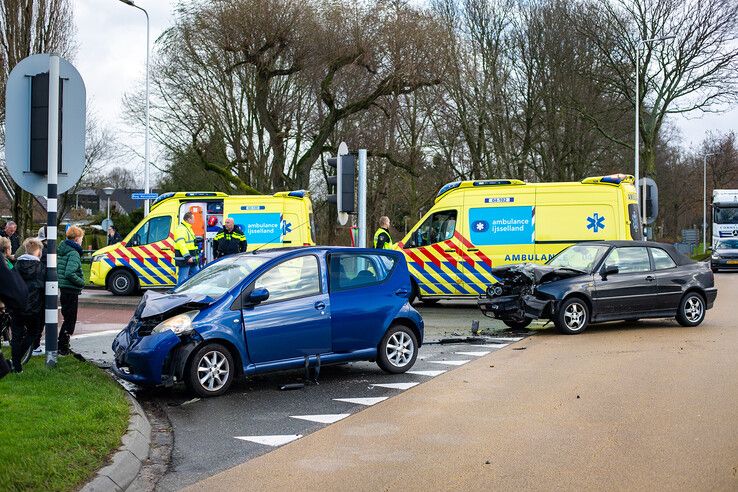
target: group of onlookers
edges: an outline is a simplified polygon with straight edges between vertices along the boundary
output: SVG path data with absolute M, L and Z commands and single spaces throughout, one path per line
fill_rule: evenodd
M 0 353 L 0 377 L 9 371 L 22 372 L 22 363 L 31 351 L 39 347 L 45 323 L 46 269 L 46 228 L 42 226 L 37 236 L 21 241 L 13 221 L 6 223 L 0 236 L 0 308 L 6 315 L 3 319 L 9 319 L 10 329 L 11 360 L 9 367 Z M 79 295 L 85 284 L 81 264 L 83 229 L 72 225 L 66 232 L 66 239 L 59 244 L 57 250 L 57 274 L 60 297 L 61 312 L 64 319 L 58 337 L 58 355 L 70 355 L 70 338 L 74 331 L 76 323 Z

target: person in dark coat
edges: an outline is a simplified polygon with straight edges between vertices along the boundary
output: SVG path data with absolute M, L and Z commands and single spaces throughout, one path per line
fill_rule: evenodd
M 57 253 L 57 270 L 60 295 L 61 312 L 64 319 L 59 333 L 58 344 L 58 352 L 61 356 L 70 354 L 70 339 L 75 330 L 78 308 L 78 297 L 85 284 L 84 277 L 81 266 L 81 258 L 82 250 L 81 245 L 84 233 L 79 227 L 71 226 L 67 231 L 66 235 L 67 239 L 60 244 Z
M 112 226 L 108 227 L 107 234 L 107 245 L 111 245 L 119 243 L 122 239 L 121 235 L 117 231 L 116 227 L 111 225 Z
M 11 244 L 9 239 L 5 237 L 0 237 L 0 302 L 4 305 L 4 309 L 8 312 L 11 318 L 11 330 L 12 328 L 12 322 L 19 314 L 22 310 L 28 294 L 27 288 L 23 280 L 11 263 L 6 257 L 10 255 L 11 249 Z M 0 374 L 4 375 L 7 371 L 7 363 L 0 353 Z
M 7 221 L 5 226 L 0 232 L 0 237 L 5 237 L 9 239 L 11 243 L 11 253 L 6 256 L 11 261 L 15 262 L 15 257 L 13 254 L 20 246 L 21 240 L 20 236 L 17 232 L 17 227 L 16 223 L 12 221 Z
M 40 337 L 44 327 L 45 285 L 45 266 L 40 260 L 43 248 L 42 242 L 35 238 L 29 238 L 23 243 L 26 253 L 18 257 L 15 265 L 15 269 L 25 282 L 28 293 L 24 307 L 17 312 L 12 325 L 12 340 L 11 344 L 12 366 L 16 372 L 22 372 L 22 360 L 25 354 L 34 347 L 36 342 Z
M 239 228 L 234 224 L 234 220 L 230 217 L 225 220 L 223 229 L 217 233 L 214 239 L 213 247 L 215 259 L 233 254 L 246 252 L 247 246 L 247 242 L 245 236 Z

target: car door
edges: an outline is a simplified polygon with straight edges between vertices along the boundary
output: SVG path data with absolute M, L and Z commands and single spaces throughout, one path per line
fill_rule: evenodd
M 330 298 L 324 287 L 320 258 L 311 254 L 288 259 L 274 266 L 257 278 L 252 285 L 253 289 L 266 288 L 269 292 L 269 298 L 261 304 L 251 307 L 243 307 L 242 313 L 249 356 L 254 364 L 263 364 L 331 352 Z
M 665 250 L 654 247 L 649 247 L 654 267 L 654 274 L 656 279 L 658 294 L 654 304 L 654 308 L 660 310 L 665 310 L 676 311 L 680 302 L 685 281 L 685 275 L 681 272 L 672 258 Z
M 167 215 L 152 217 L 145 221 L 133 234 L 125 247 L 122 245 L 114 251 L 120 256 L 120 261 L 131 268 L 137 274 L 141 287 L 157 287 L 168 286 L 176 284 L 176 274 L 171 243 L 172 216 Z
M 624 317 L 650 311 L 657 296 L 657 286 L 651 265 L 649 254 L 646 247 L 633 247 L 629 246 L 613 248 L 604 261 L 600 271 L 604 272 L 606 268 L 614 266 L 618 268 L 618 273 L 609 275 L 604 278 L 599 274 L 595 274 L 595 303 L 596 316 L 611 317 L 619 317 L 622 313 Z
M 332 342 L 333 352 L 348 352 L 376 347 L 384 333 L 385 329 L 398 311 L 407 301 L 411 288 L 406 267 L 394 253 L 334 253 L 329 257 Z M 399 267 L 405 271 L 404 275 L 394 275 Z

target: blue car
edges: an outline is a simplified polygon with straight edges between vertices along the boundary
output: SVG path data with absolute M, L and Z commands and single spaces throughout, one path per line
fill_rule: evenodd
M 169 293 L 146 292 L 127 327 L 116 336 L 112 346 L 115 357 L 114 372 L 123 379 L 141 385 L 171 385 L 182 380 L 197 395 L 206 397 L 224 394 L 236 378 L 272 371 L 361 360 L 376 361 L 380 368 L 389 373 L 403 373 L 413 366 L 423 339 L 424 324 L 420 315 L 409 303 L 412 287 L 404 256 L 396 251 L 352 248 L 310 247 L 286 251 L 282 249 L 230 256 L 215 262 Z

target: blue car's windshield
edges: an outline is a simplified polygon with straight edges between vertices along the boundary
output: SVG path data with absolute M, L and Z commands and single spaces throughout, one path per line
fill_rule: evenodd
M 568 247 L 546 263 L 550 266 L 560 268 L 567 268 L 589 273 L 591 273 L 599 261 L 609 248 L 609 246 L 603 245 L 595 245 L 579 244 Z
M 223 295 L 236 285 L 257 268 L 266 262 L 269 258 L 247 255 L 240 255 L 224 259 L 204 269 L 175 289 L 173 293 L 184 294 L 204 295 L 216 299 Z

